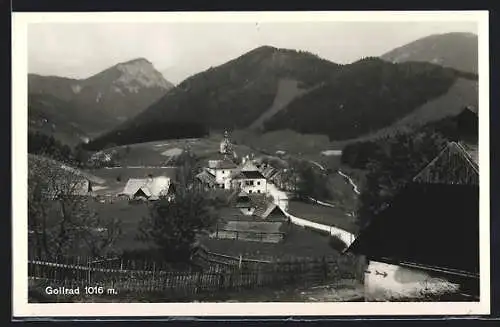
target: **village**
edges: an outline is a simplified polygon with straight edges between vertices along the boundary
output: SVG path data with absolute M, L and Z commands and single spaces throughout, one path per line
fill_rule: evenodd
M 462 132 L 461 140 L 449 142 L 440 153 L 415 177 L 410 185 L 366 228 L 359 230 L 350 211 L 339 209 L 336 205 L 311 198 L 297 198 L 296 189 L 299 177 L 291 171 L 282 152 L 274 155 L 255 154 L 253 150 L 233 144 L 227 131 L 223 134 L 216 151 L 196 149 L 199 140 L 177 140 L 175 145 L 183 144 L 184 148 L 170 146 L 164 151 L 161 142 L 149 146 L 171 155 L 167 160 L 157 161 L 158 157 L 147 158 L 147 152 L 137 152 L 142 165 L 135 161 L 126 166 L 114 166 L 85 171 L 63 166 L 63 170 L 79 175 L 70 192 L 91 199 L 92 206 L 104 217 L 112 216 L 120 221 L 123 232 L 110 246 L 139 253 L 145 246 L 136 239 L 139 219 L 148 213 L 147 208 L 151 203 L 175 201 L 179 180 L 175 157 L 194 148 L 202 155 L 194 177 L 196 186 L 211 194 L 224 196 L 224 204 L 218 207 L 216 223 L 209 233 L 199 233 L 190 260 L 198 269 L 180 270 L 135 256 L 119 256 L 84 259 L 78 255 L 58 262 L 50 262 L 34 254 L 29 261 L 30 284 L 35 285 L 41 281 L 59 282 L 65 285 L 98 284 L 130 294 L 156 293 L 159 301 L 210 301 L 210 295 L 217 301 L 250 301 L 266 294 L 268 300 L 305 301 L 382 301 L 398 299 L 445 299 L 452 294 L 453 299 L 472 300 L 478 297 L 477 218 L 478 194 L 477 113 L 473 108 L 467 108 L 456 118 Z M 440 236 L 449 228 L 450 219 L 463 215 L 459 226 L 463 231 L 443 245 Z M 100 155 L 103 161 L 111 161 L 118 149 Z M 344 179 L 353 194 L 358 194 L 352 179 Z M 105 234 L 110 231 L 98 225 L 93 232 Z M 133 153 L 137 149 L 122 147 L 122 151 Z M 419 239 L 425 235 L 426 243 L 422 244 Z

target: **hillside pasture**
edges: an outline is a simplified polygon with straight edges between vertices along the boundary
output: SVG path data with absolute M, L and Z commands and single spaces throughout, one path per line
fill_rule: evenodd
M 120 166 L 170 166 L 173 164 L 172 160 L 184 150 L 187 148 L 200 158 L 203 158 L 219 152 L 222 135 L 214 135 L 210 137 L 195 139 L 182 139 L 166 140 L 126 145 L 110 148 L 103 151 L 108 152 L 114 151 L 118 152 Z M 239 157 L 245 156 L 253 153 L 258 155 L 257 151 L 244 144 L 234 144 L 234 149 Z

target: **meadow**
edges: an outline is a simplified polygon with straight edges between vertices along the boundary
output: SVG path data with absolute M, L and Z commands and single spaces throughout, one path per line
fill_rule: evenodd
M 305 219 L 314 222 L 326 225 L 338 227 L 352 233 L 356 233 L 358 228 L 355 222 L 355 217 L 348 215 L 343 209 L 328 207 L 312 203 L 308 203 L 300 201 L 289 201 L 288 211 L 291 215 Z

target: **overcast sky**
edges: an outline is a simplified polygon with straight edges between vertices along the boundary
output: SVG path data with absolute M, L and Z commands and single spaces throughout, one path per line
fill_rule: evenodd
M 477 25 L 472 22 L 413 22 L 409 23 L 395 22 L 322 22 L 308 23 L 302 22 L 284 23 L 154 23 L 42 23 L 30 25 L 28 31 L 28 68 L 30 73 L 78 78 L 86 78 L 118 63 L 141 57 L 148 59 L 170 81 L 177 84 L 189 76 L 237 57 L 254 48 L 264 45 L 308 51 L 334 62 L 343 64 L 352 62 L 366 56 L 377 56 L 421 37 L 438 33 L 455 32 L 468 32 L 477 33 Z

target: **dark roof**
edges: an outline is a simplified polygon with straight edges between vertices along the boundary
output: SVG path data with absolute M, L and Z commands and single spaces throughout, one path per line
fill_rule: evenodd
M 202 182 L 208 184 L 212 185 L 215 184 L 216 181 L 214 176 L 207 171 L 205 170 L 200 173 L 196 175 L 196 178 Z
M 265 177 L 258 171 L 241 171 L 233 178 L 236 179 L 265 179 Z
M 218 169 L 227 169 L 236 168 L 238 167 L 236 163 L 233 161 L 229 159 L 226 159 L 219 161 L 216 167 Z
M 414 263 L 424 265 L 464 271 L 477 274 L 479 267 L 479 189 L 477 185 L 416 184 L 412 183 L 400 192 L 393 200 L 388 207 L 375 216 L 369 225 L 363 229 L 357 239 L 353 242 L 348 251 L 365 255 L 372 259 Z

